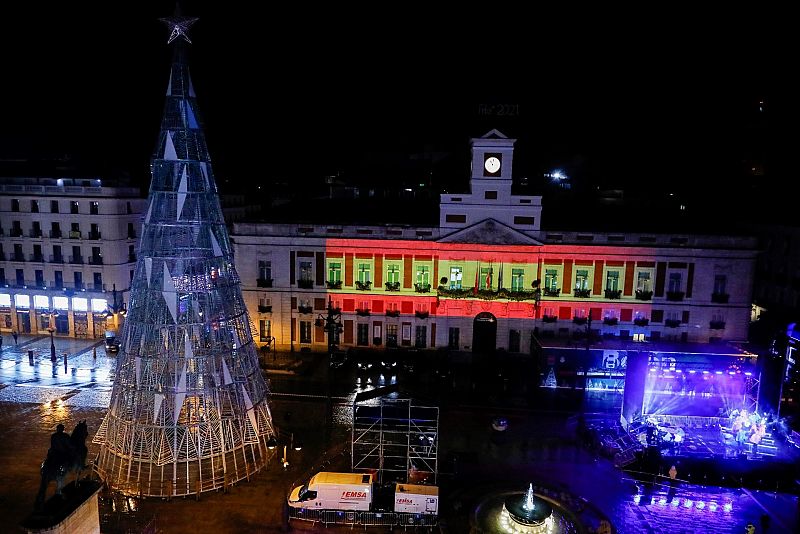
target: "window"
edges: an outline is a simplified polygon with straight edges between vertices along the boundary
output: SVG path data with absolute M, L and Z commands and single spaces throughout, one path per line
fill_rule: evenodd
M 18 199 L 12 199 L 11 204 L 11 211 L 14 212 L 19 212 L 20 210 L 20 203 Z
M 397 347 L 398 337 L 398 324 L 386 324 L 386 347 Z
M 11 304 L 11 296 L 12 295 L 4 293 L 0 294 L 0 306 L 6 308 L 10 308 Z
M 606 276 L 606 290 L 611 291 L 617 291 L 619 288 L 619 271 L 607 271 Z
M 515 216 L 514 219 L 514 224 L 517 225 L 534 225 L 535 223 L 535 219 L 534 217 L 524 216 Z
M 445 220 L 449 223 L 465 223 L 466 221 L 466 215 L 458 214 L 447 214 Z
M 14 297 L 15 307 L 19 308 L 23 308 L 27 309 L 30 308 L 30 296 L 23 294 L 15 294 Z
M 332 283 L 341 282 L 342 278 L 341 277 L 341 262 L 329 262 L 328 267 L 328 281 Z
M 423 265 L 417 265 L 416 270 L 416 283 L 425 286 L 430 283 L 430 267 Z
M 451 266 L 450 271 L 450 276 L 449 285 L 450 289 L 462 289 L 463 268 L 459 266 Z
M 423 325 L 419 325 L 421 326 L 416 326 L 415 333 L 415 348 L 424 348 L 428 345 L 426 344 L 427 334 L 427 327 Z
M 492 281 L 492 267 L 480 267 L 479 289 L 491 289 Z
M 521 332 L 518 330 L 513 330 L 513 329 L 509 331 L 509 352 L 516 353 L 520 352 L 520 348 Z
M 386 282 L 388 283 L 395 284 L 399 283 L 400 268 L 398 264 L 388 264 L 387 269 Z
M 635 342 L 644 342 L 645 340 L 645 334 L 643 333 L 634 333 L 631 339 Z
M 311 321 L 304 321 L 300 320 L 300 343 L 311 343 Z
M 485 199 L 488 199 L 493 200 L 498 198 L 498 192 L 496 191 L 485 191 Z
M 57 271 L 54 271 L 54 285 L 56 289 L 62 289 L 63 287 L 63 272 L 59 270 L 55 270 Z
M 16 274 L 16 285 L 19 286 L 25 286 L 24 269 L 17 269 L 15 270 Z
M 262 342 L 271 341 L 271 320 L 259 320 L 259 327 L 260 341 Z
M 82 272 L 74 272 L 74 281 L 75 289 L 82 289 L 83 287 L 82 276 Z
M 557 270 L 553 269 L 545 269 L 545 279 L 544 288 L 550 291 L 556 291 L 559 289 L 558 284 L 558 274 Z
M 581 269 L 576 270 L 575 287 L 576 290 L 588 290 L 589 270 Z
M 51 213 L 59 213 L 59 204 L 57 200 L 51 200 L 50 209 Z
M 49 309 L 49 297 L 42 295 L 35 295 L 33 299 L 34 303 L 34 307 L 37 309 Z
M 453 349 L 459 349 L 460 345 L 460 329 L 458 328 L 450 327 L 448 334 L 448 348 Z
M 371 265 L 368 263 L 358 263 L 358 281 L 363 284 L 369 283 L 371 280 L 370 274 L 371 270 Z
M 36 269 L 35 272 L 35 285 L 40 288 L 45 286 L 43 271 L 43 270 Z
M 711 321 L 715 323 L 723 323 L 725 322 L 725 318 L 723 314 L 719 312 L 714 312 L 713 314 L 712 312 L 712 317 Z
M 637 277 L 637 283 L 636 290 L 642 292 L 648 292 L 652 291 L 651 273 L 648 271 L 639 271 Z
M 258 263 L 259 275 L 259 279 L 266 280 L 272 280 L 271 269 L 271 261 L 259 260 Z
M 78 214 L 79 212 L 79 203 L 76 201 L 71 201 L 70 204 L 70 213 L 74 214 Z
M 90 202 L 90 214 L 96 215 L 99 214 L 99 202 L 95 201 L 91 201 L 93 202 Z
M 99 291 L 103 291 L 102 273 L 97 272 L 93 272 L 93 277 L 94 289 Z
M 511 286 L 511 291 L 524 291 L 524 269 L 512 269 Z
M 714 293 L 721 295 L 726 293 L 726 285 L 727 279 L 726 275 L 715 275 L 714 284 Z
M 668 292 L 680 292 L 682 284 L 682 277 L 681 273 L 675 272 L 669 273 L 669 277 Z
M 299 280 L 308 282 L 312 281 L 312 262 L 308 261 L 301 261 L 299 264 Z
M 37 200 L 31 200 L 31 212 L 34 213 L 39 213 L 39 201 Z
M 369 343 L 369 324 L 358 323 L 357 326 L 357 345 L 362 346 L 367 346 Z

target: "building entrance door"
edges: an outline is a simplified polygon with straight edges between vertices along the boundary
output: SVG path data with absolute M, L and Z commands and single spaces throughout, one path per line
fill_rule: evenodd
M 20 333 L 31 333 L 31 325 L 30 316 L 29 312 L 20 312 L 18 309 L 17 314 L 19 325 L 19 329 Z
M 494 352 L 496 348 L 497 322 L 495 316 L 487 312 L 482 312 L 475 317 L 473 327 L 473 352 L 476 353 L 490 354 Z

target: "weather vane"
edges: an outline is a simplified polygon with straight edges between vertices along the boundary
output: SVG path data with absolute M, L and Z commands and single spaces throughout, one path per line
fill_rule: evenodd
M 196 17 L 184 17 L 179 15 L 176 8 L 176 14 L 170 17 L 164 18 L 159 18 L 160 21 L 166 24 L 171 31 L 167 44 L 169 44 L 179 37 L 181 37 L 190 44 L 192 43 L 188 35 L 189 28 L 199 19 Z

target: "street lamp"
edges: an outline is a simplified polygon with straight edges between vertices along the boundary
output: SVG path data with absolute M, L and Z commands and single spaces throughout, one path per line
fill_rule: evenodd
M 54 362 L 57 360 L 56 351 L 54 344 L 55 318 L 59 315 L 57 310 L 53 308 L 48 313 L 49 316 L 48 327 L 47 329 L 50 335 L 51 347 L 50 346 L 51 356 L 51 361 Z
M 302 446 L 299 441 L 295 442 L 293 432 L 290 432 L 290 439 L 288 445 L 285 442 L 283 445 L 283 455 L 281 460 L 281 464 L 284 469 L 288 468 L 289 464 L 288 459 L 288 450 L 293 448 L 296 452 L 302 450 Z M 278 445 L 277 440 L 272 436 L 267 442 L 267 448 L 270 450 L 274 450 Z
M 343 330 L 343 326 L 341 320 L 341 311 L 333 306 L 331 296 L 329 299 L 326 311 L 326 315 L 319 314 L 315 322 L 315 326 L 323 328 L 328 337 L 328 351 L 330 357 L 339 349 L 337 344 L 338 336 Z
M 127 314 L 127 308 L 124 299 L 120 299 L 120 302 L 118 303 L 116 287 L 115 284 L 112 287 L 112 304 L 107 304 L 106 318 L 109 319 L 116 316 L 117 314 L 121 314 L 124 318 Z M 115 329 L 119 328 L 115 321 Z

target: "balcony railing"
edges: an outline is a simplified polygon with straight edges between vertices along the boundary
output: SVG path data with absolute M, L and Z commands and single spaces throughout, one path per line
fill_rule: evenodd
M 573 323 L 579 325 L 583 325 L 587 323 L 589 318 L 585 317 L 579 317 L 575 316 L 577 317 L 573 317 Z
M 391 310 L 387 309 L 384 314 L 388 317 L 399 317 L 400 315 L 400 310 Z
M 541 320 L 545 323 L 553 323 L 557 322 L 558 318 L 556 315 L 543 315 Z
M 431 284 L 414 283 L 416 293 L 426 293 L 430 292 L 431 288 Z
M 269 279 L 258 278 L 256 284 L 257 282 L 257 287 L 267 288 L 271 288 L 272 286 L 273 279 L 269 278 Z
M 545 297 L 559 297 L 560 295 L 560 289 L 554 289 L 545 287 L 544 289 L 543 287 L 543 293 Z
M 341 290 L 342 286 L 342 282 L 341 280 L 333 281 L 328 280 L 327 282 L 326 280 L 326 285 L 327 289 L 336 290 Z
M 50 238 L 53 238 L 58 239 L 62 238 L 62 232 L 59 230 L 51 230 L 49 233 Z
M 11 257 L 11 261 L 24 262 L 25 258 L 23 253 L 13 253 Z
M 136 232 L 128 232 L 127 237 L 129 239 L 134 239 L 137 237 Z
M 428 311 L 424 311 L 417 310 L 415 313 L 416 318 L 422 319 L 426 319 L 430 316 Z
M 63 255 L 59 254 L 60 255 L 53 255 L 49 256 L 49 262 L 52 263 L 64 263 L 64 259 Z
M 101 232 L 89 232 L 88 237 L 88 239 L 93 240 L 100 240 L 101 238 Z
M 622 291 L 618 290 L 606 289 L 605 292 L 605 298 L 610 299 L 620 299 Z
M 0 252 L 0 261 L 6 261 L 6 254 L 4 252 Z
M 386 291 L 399 291 L 400 289 L 400 282 L 398 281 L 396 282 L 385 282 L 385 287 Z
M 313 312 L 313 310 L 312 306 L 304 306 L 300 305 L 302 306 L 298 306 L 298 312 L 302 314 L 309 314 Z
M 81 256 L 70 256 L 69 259 L 69 263 L 74 264 L 83 264 L 84 262 L 83 257 Z
M 666 327 L 672 328 L 676 328 L 680 326 L 682 322 L 678 319 L 666 319 L 664 322 Z
M 40 254 L 31 254 L 30 257 L 30 261 L 33 262 L 42 263 L 44 262 L 44 258 L 43 254 L 39 253 Z
M 368 309 L 364 309 L 358 308 L 360 309 L 356 309 L 355 311 L 358 316 L 369 316 L 370 314 L 370 310 Z
M 576 298 L 589 298 L 590 296 L 591 290 L 587 289 L 583 289 L 575 288 L 573 293 Z
M 635 299 L 638 300 L 647 301 L 652 300 L 653 292 L 654 291 L 642 290 L 636 290 L 635 295 Z
M 709 324 L 709 328 L 712 329 L 716 330 L 720 330 L 724 329 L 726 324 L 725 321 L 717 320 L 718 321 L 712 320 Z
M 271 313 L 272 311 L 272 306 L 270 305 L 258 305 L 258 312 L 263 313 Z
M 31 230 L 29 234 L 30 237 L 33 238 L 42 238 L 42 233 L 41 229 L 37 230 Z
M 88 259 L 89 264 L 94 265 L 103 265 L 103 260 L 102 256 L 90 256 Z
M 309 279 L 300 279 L 298 280 L 297 281 L 297 287 L 303 289 L 313 289 L 314 285 L 314 284 L 313 280 Z
M 367 291 L 371 289 L 371 287 L 372 283 L 370 281 L 364 282 L 359 281 L 355 281 L 355 288 L 360 291 Z
M 56 289 L 63 289 L 65 286 L 62 279 L 62 281 L 51 281 L 49 287 Z
M 72 239 L 81 239 L 82 235 L 83 234 L 79 231 L 70 231 L 69 234 L 69 238 Z
M 666 299 L 669 301 L 682 301 L 684 298 L 685 293 L 681 291 L 667 291 L 666 294 Z
M 105 284 L 100 283 L 98 284 L 93 284 L 89 287 L 91 288 L 95 291 L 104 291 L 107 289 L 106 288 Z
M 711 301 L 715 303 L 728 303 L 729 299 L 729 294 L 725 293 L 712 293 L 711 297 Z
M 23 236 L 23 232 L 21 228 L 12 228 L 10 231 L 10 236 L 13 237 L 21 237 Z
M 639 317 L 638 317 L 633 320 L 634 325 L 642 327 L 647 326 L 648 326 L 649 322 L 649 318 Z
M 129 254 L 128 257 L 128 263 L 134 263 L 137 261 L 137 257 L 135 253 L 133 254 Z
M 606 317 L 602 320 L 605 325 L 614 326 L 618 324 L 618 318 L 614 317 Z

